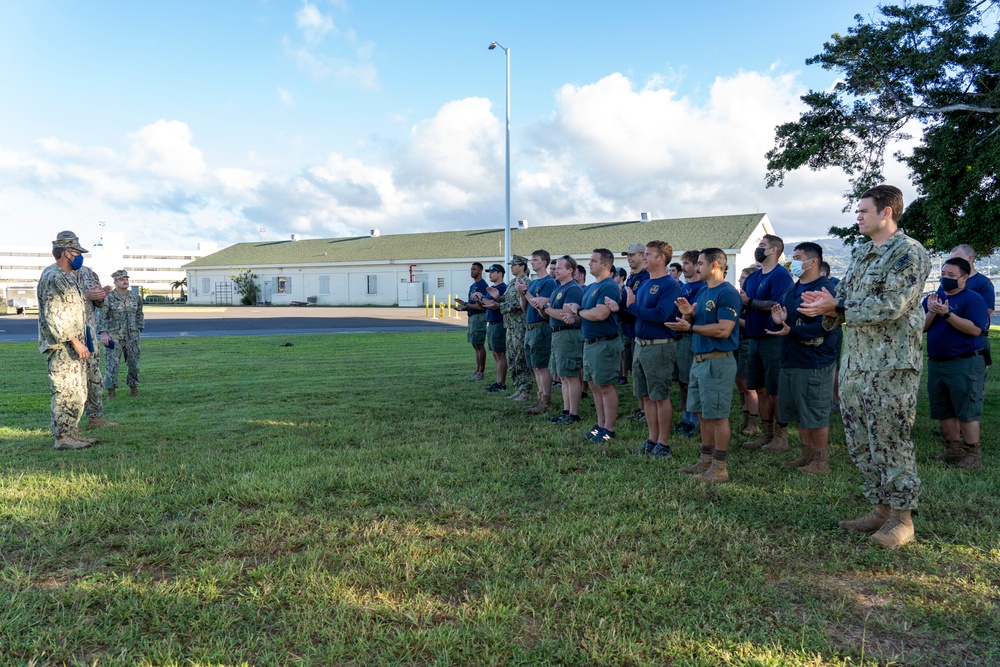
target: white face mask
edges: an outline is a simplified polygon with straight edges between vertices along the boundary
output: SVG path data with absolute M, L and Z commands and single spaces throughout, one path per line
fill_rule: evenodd
M 793 277 L 798 278 L 804 273 L 803 262 L 799 260 L 795 260 L 791 260 L 789 271 Z

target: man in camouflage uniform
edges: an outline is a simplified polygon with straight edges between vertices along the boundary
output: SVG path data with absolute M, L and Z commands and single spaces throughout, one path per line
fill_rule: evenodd
M 74 272 L 82 266 L 83 254 L 87 252 L 80 244 L 76 235 L 70 231 L 60 232 L 53 244 L 52 254 L 56 261 L 42 272 L 37 286 L 39 346 L 40 352 L 47 355 L 47 363 L 51 389 L 51 431 L 55 438 L 55 448 L 62 450 L 84 449 L 97 441 L 80 435 L 78 429 L 87 395 L 85 362 L 90 355 L 86 340 L 86 309 L 84 293 Z
M 511 261 L 512 280 L 501 300 L 500 307 L 506 329 L 506 341 L 508 365 L 516 392 L 507 398 L 518 401 L 524 401 L 531 398 L 533 388 L 532 373 L 528 367 L 524 353 L 524 341 L 526 330 L 525 314 L 522 308 L 517 283 L 521 283 L 527 288 L 531 282 L 528 276 L 528 261 L 524 256 L 514 255 Z
M 101 341 L 106 347 L 113 339 L 115 347 L 109 350 L 106 361 L 104 384 L 108 391 L 109 400 L 115 400 L 119 365 L 123 353 L 127 364 L 126 384 L 130 387 L 130 396 L 138 396 L 140 351 L 140 335 L 144 327 L 143 307 L 141 298 L 129 290 L 129 278 L 127 272 L 123 269 L 112 273 L 115 289 L 107 297 L 100 316 L 99 326 Z
M 873 506 L 869 514 L 859 519 L 841 521 L 839 525 L 846 530 L 872 533 L 872 540 L 883 547 L 894 548 L 915 539 L 911 511 L 917 507 L 921 485 L 917 470 L 911 432 L 915 417 L 918 386 L 922 367 L 922 332 L 924 320 L 920 299 L 930 268 L 929 254 L 920 244 L 897 228 L 904 207 L 901 190 L 882 184 L 865 192 L 858 202 L 858 231 L 872 240 L 854 249 L 851 264 L 838 288 L 838 298 L 825 291 L 804 293 L 800 312 L 808 316 L 824 315 L 824 327 L 830 330 L 842 322 L 844 339 L 840 375 L 841 410 L 849 454 L 864 476 L 863 493 Z
M 104 419 L 103 400 L 103 393 L 104 389 L 100 367 L 100 345 L 95 345 L 86 361 L 87 387 L 87 397 L 84 412 L 88 419 L 88 427 L 115 426 L 118 424 Z M 86 266 L 82 266 L 77 272 L 77 279 L 84 292 L 86 307 L 86 322 L 93 336 L 97 336 L 98 330 L 95 320 L 95 312 L 104 306 L 104 302 L 112 287 L 102 287 L 100 279 L 94 271 Z

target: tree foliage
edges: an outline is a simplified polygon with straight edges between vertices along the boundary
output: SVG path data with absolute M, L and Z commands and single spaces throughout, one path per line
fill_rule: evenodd
M 879 16 L 867 22 L 860 14 L 846 36 L 834 34 L 822 53 L 805 61 L 839 73 L 841 77 L 830 92 L 811 91 L 801 98 L 808 108 L 797 121 L 777 126 L 774 148 L 768 153 L 767 187 L 781 186 L 787 173 L 805 166 L 815 170 L 838 166 L 848 174 L 847 210 L 867 187 L 883 182 L 886 152 L 894 141 L 909 139 L 908 131 L 921 134 L 912 154 L 893 153 L 909 167 L 918 198 L 904 210 L 903 227 L 930 248 L 946 250 L 960 243 L 969 243 L 981 254 L 989 254 L 1000 245 L 1000 33 L 1000 0 L 943 0 L 933 5 L 909 3 L 879 7 Z M 833 227 L 829 232 L 852 243 L 858 237 L 856 228 Z
M 241 295 L 241 304 L 248 306 L 256 304 L 260 289 L 255 281 L 258 276 L 247 269 L 235 269 L 233 274 L 230 277 L 234 284 L 234 290 Z

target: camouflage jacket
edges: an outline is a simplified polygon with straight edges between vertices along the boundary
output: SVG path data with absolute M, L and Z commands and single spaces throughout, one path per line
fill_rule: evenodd
M 86 266 L 82 266 L 77 272 L 77 280 L 83 293 L 94 287 L 101 287 L 101 282 L 99 277 L 93 270 Z M 104 306 L 104 301 L 96 302 L 85 298 L 86 310 L 86 322 L 95 337 L 98 333 L 95 320 L 95 312 Z
M 114 289 L 105 299 L 104 306 L 99 313 L 98 332 L 107 332 L 112 339 L 117 339 L 137 337 L 144 328 L 144 319 L 142 301 L 141 297 L 129 291 L 123 296 Z
M 47 353 L 76 339 L 85 344 L 86 308 L 83 292 L 75 276 L 62 270 L 58 264 L 54 263 L 43 271 L 37 285 L 39 347 L 40 353 Z
M 824 327 L 831 329 L 842 322 L 844 336 L 842 368 L 861 371 L 922 369 L 922 332 L 924 321 L 921 299 L 926 279 L 930 271 L 930 257 L 922 245 L 898 230 L 878 247 L 869 242 L 854 249 L 850 266 L 837 287 L 845 312 L 834 317 L 824 317 Z
M 505 323 L 508 327 L 512 321 L 519 320 L 523 322 L 525 315 L 522 309 L 520 299 L 520 294 L 516 288 L 516 284 L 520 282 L 528 286 L 531 282 L 527 275 L 523 275 L 515 279 L 509 284 L 507 289 L 500 302 L 500 310 L 504 317 Z

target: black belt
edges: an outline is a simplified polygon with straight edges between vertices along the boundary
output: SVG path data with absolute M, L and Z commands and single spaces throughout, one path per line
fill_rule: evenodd
M 929 356 L 928 359 L 940 362 L 969 358 L 980 355 L 985 355 L 985 350 L 980 349 L 978 350 L 971 351 L 955 356 Z
M 571 330 L 579 330 L 581 327 L 569 326 L 553 326 L 552 331 L 553 333 L 562 331 Z
M 586 344 L 594 344 L 600 342 L 608 341 L 613 340 L 620 337 L 617 335 L 608 335 L 610 336 L 597 337 L 599 338 L 585 339 L 584 342 Z

